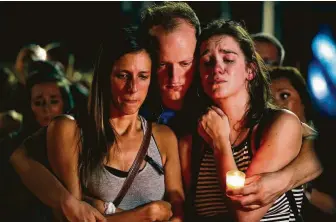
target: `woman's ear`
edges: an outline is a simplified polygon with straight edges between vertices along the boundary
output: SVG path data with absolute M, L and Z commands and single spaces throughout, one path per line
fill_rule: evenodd
M 247 68 L 247 80 L 249 81 L 253 80 L 256 74 L 256 65 L 254 63 L 250 63 Z

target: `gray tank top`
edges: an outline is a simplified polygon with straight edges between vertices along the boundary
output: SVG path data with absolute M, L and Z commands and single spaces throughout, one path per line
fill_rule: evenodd
M 124 210 L 129 210 L 144 204 L 154 201 L 163 199 L 165 191 L 164 175 L 160 175 L 156 169 L 154 169 L 152 165 L 146 162 L 145 167 L 139 171 L 119 206 L 118 207 Z M 126 178 L 127 177 L 120 177 L 112 173 L 103 166 L 101 166 L 94 171 L 88 181 L 87 188 L 90 194 L 104 201 L 113 201 L 119 192 Z M 147 154 L 154 161 L 162 166 L 162 161 L 161 156 L 153 136 L 152 134 Z M 147 127 L 147 122 L 144 118 L 140 116 L 141 121 L 144 134 Z

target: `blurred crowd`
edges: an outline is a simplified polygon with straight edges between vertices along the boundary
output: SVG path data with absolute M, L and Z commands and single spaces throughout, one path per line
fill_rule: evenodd
M 33 134 L 41 128 L 46 127 L 57 116 L 75 111 L 81 113 L 87 113 L 93 73 L 81 73 L 74 68 L 75 58 L 63 44 L 53 42 L 45 46 L 34 44 L 26 45 L 20 49 L 12 67 L 0 67 L 0 153 L 1 169 L 0 195 L 2 200 L 0 204 L 0 217 L 6 218 L 11 217 L 19 212 L 30 218 L 39 218 L 41 215 L 40 211 L 48 211 L 44 205 L 23 185 L 20 179 L 6 158 L 18 148 L 26 138 Z M 318 178 L 305 184 L 304 191 L 303 206 L 300 210 L 305 221 L 316 221 L 317 217 L 321 221 L 334 221 L 336 212 L 336 190 L 331 181 L 334 180 L 332 157 L 328 156 L 333 145 L 332 139 L 324 134 L 319 138 L 319 127 L 325 131 L 332 129 L 322 125 L 331 124 L 314 109 L 306 83 L 305 76 L 297 68 L 287 66 L 283 63 L 286 55 L 284 47 L 276 37 L 266 33 L 257 33 L 251 35 L 256 50 L 266 64 L 271 82 L 271 90 L 273 101 L 278 107 L 292 111 L 302 123 L 308 125 L 313 131 L 315 149 L 325 170 Z M 177 122 L 174 131 L 178 135 L 179 122 Z

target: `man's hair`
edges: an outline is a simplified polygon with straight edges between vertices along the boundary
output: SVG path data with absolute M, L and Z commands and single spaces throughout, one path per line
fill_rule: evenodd
M 158 4 L 154 4 L 143 10 L 141 17 L 141 26 L 144 31 L 149 32 L 151 28 L 158 25 L 162 26 L 165 31 L 170 32 L 176 29 L 181 23 L 181 19 L 185 21 L 195 28 L 196 34 L 196 38 L 198 37 L 201 31 L 201 28 L 199 20 L 192 8 L 186 3 L 182 2 L 163 2 Z
M 285 55 L 285 51 L 283 46 L 280 42 L 275 36 L 265 33 L 255 33 L 257 34 L 252 34 L 251 36 L 253 40 L 254 41 L 270 43 L 274 45 L 277 48 L 278 52 L 278 64 L 275 64 L 281 66 L 282 66 L 284 59 Z

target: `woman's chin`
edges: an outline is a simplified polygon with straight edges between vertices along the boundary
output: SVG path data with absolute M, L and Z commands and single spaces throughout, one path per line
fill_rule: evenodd
M 224 92 L 215 92 L 217 93 L 212 93 L 211 98 L 214 100 L 218 100 L 227 98 L 227 94 Z
M 136 107 L 132 108 L 127 108 L 125 107 L 121 109 L 120 112 L 122 115 L 133 115 L 137 113 L 138 113 L 139 109 L 140 108 L 134 108 Z

